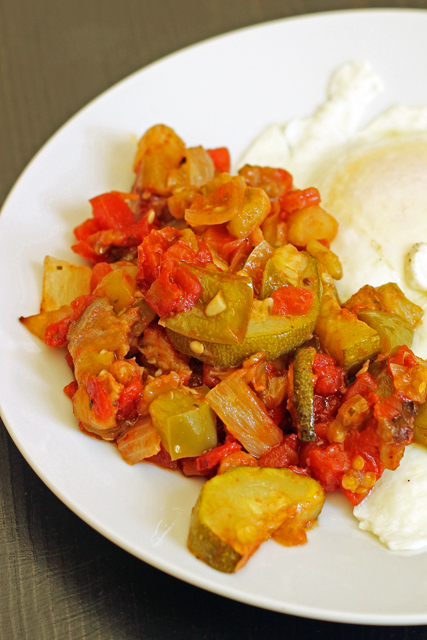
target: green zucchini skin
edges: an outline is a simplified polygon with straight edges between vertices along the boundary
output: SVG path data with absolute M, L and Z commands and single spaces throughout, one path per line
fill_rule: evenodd
M 312 347 L 298 349 L 296 352 L 293 367 L 294 393 L 294 397 L 299 434 L 301 441 L 306 442 L 315 441 L 317 437 L 314 428 L 314 389 L 312 380 L 314 359 L 317 351 Z

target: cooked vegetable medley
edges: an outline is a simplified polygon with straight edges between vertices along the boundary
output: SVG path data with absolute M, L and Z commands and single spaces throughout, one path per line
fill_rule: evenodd
M 329 247 L 339 228 L 335 219 L 322 209 L 316 188 L 296 189 L 288 172 L 270 167 L 244 166 L 237 175 L 231 175 L 228 149 L 187 148 L 177 134 L 164 124 L 149 128 L 139 143 L 134 165 L 135 179 L 131 193 L 109 192 L 91 199 L 92 217 L 76 227 L 73 251 L 87 260 L 90 268 L 46 257 L 40 313 L 19 320 L 49 346 L 63 348 L 75 378 L 65 389 L 82 432 L 112 442 L 129 465 L 146 461 L 191 476 L 203 476 L 207 479 L 193 512 L 188 543 L 190 551 L 217 570 L 231 572 L 242 566 L 263 541 L 271 537 L 286 545 L 301 544 L 322 509 L 325 493 L 341 490 L 354 506 L 370 492 L 385 469 L 396 469 L 407 445 L 412 442 L 417 408 L 422 404 L 415 439 L 427 444 L 426 423 L 427 366 L 410 351 L 413 333 L 422 316 L 421 308 L 407 300 L 395 283 L 363 288 L 346 301 L 339 301 L 333 282 L 343 276 L 340 261 Z

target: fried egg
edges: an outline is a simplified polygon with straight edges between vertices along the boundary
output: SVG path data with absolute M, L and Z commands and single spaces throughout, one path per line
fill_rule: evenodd
M 392 107 L 363 128 L 358 126 L 367 107 L 383 88 L 380 78 L 375 75 L 367 62 L 349 62 L 340 67 L 331 77 L 326 100 L 311 116 L 268 127 L 253 143 L 240 161 L 240 166 L 247 163 L 285 168 L 292 174 L 296 188 L 318 187 L 323 205 L 339 222 L 339 232 L 331 247 L 342 261 L 344 276 L 336 285 L 340 299 L 344 301 L 365 284 L 376 286 L 389 282 L 396 282 L 408 297 L 424 309 L 425 319 L 416 329 L 412 348 L 421 358 L 427 358 L 427 108 Z M 427 547 L 427 448 L 410 444 L 398 469 L 392 472 L 386 471 L 371 493 L 354 511 L 361 528 L 372 532 L 392 549 L 417 549 Z
M 339 221 L 339 233 L 331 246 L 342 262 L 344 274 L 336 289 L 343 302 L 365 284 L 377 285 L 395 281 L 408 297 L 423 308 L 427 317 L 427 108 L 392 107 L 361 130 L 358 126 L 367 107 L 383 88 L 380 78 L 373 73 L 369 63 L 362 61 L 345 63 L 331 77 L 325 102 L 309 117 L 293 120 L 283 125 L 271 125 L 253 143 L 240 161 L 240 166 L 247 163 L 284 167 L 292 174 L 297 188 L 316 186 L 321 193 L 322 206 Z M 416 329 L 413 348 L 420 357 L 427 358 L 427 319 Z

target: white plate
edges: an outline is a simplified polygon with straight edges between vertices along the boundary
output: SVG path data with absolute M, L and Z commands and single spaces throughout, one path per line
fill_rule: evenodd
M 427 624 L 427 555 L 401 555 L 388 551 L 370 535 L 359 531 L 348 504 L 341 495 L 329 496 L 317 528 L 310 532 L 307 546 L 286 549 L 269 540 L 239 573 L 225 576 L 195 559 L 185 548 L 189 519 L 201 483 L 148 465 L 127 466 L 113 446 L 84 437 L 75 424 L 70 403 L 61 390 L 72 378 L 62 354 L 41 344 L 18 323 L 18 316 L 37 313 L 40 298 L 42 263 L 45 253 L 71 260 L 72 228 L 91 214 L 87 199 L 107 190 L 127 190 L 132 182 L 131 165 L 136 139 L 147 127 L 160 122 L 171 125 L 189 145 L 228 146 L 235 160 L 266 124 L 310 113 L 323 99 L 329 73 L 343 61 L 366 58 L 386 83 L 386 92 L 377 100 L 367 117 L 398 101 L 411 105 L 427 104 L 427 11 L 373 11 L 324 14 L 275 22 L 229 34 L 179 52 L 131 76 L 101 96 L 73 118 L 44 147 L 25 171 L 4 206 L 0 221 L 0 297 L 2 301 L 0 387 L 2 416 L 13 438 L 30 465 L 62 501 L 98 531 L 139 558 L 190 583 L 234 599 L 281 612 L 335 621 L 381 624 Z

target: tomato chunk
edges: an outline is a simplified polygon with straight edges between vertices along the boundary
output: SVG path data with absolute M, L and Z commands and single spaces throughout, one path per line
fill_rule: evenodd
M 344 473 L 349 469 L 350 465 L 348 458 L 344 450 L 343 445 L 337 443 L 326 446 L 315 446 L 308 451 L 307 460 L 308 466 L 312 475 L 322 486 L 326 492 L 333 492 L 341 487 L 341 480 Z
M 90 375 L 86 381 L 86 389 L 90 399 L 94 413 L 100 420 L 106 420 L 113 415 L 114 409 L 110 398 L 107 391 L 100 381 L 96 376 Z
M 305 315 L 309 310 L 313 302 L 314 297 L 312 292 L 303 288 L 287 286 L 282 286 L 271 294 L 273 301 L 271 312 L 272 314 L 285 315 Z
M 326 396 L 335 394 L 339 391 L 343 384 L 344 376 L 344 372 L 342 368 L 336 365 L 334 358 L 324 354 L 316 354 L 313 365 L 313 372 L 317 377 L 315 384 L 315 393 L 321 395 Z
M 299 443 L 298 438 L 295 434 L 289 434 L 284 436 L 282 442 L 263 455 L 258 460 L 258 464 L 262 467 L 283 468 L 287 468 L 291 466 L 297 466 L 299 461 L 298 450 Z
M 90 200 L 94 220 L 98 225 L 99 229 L 122 229 L 128 226 L 135 224 L 135 218 L 129 206 L 124 200 L 124 196 L 133 197 L 132 194 L 123 194 L 114 192 L 105 193 L 95 197 Z
M 319 203 L 321 199 L 318 189 L 311 187 L 303 190 L 296 189 L 289 191 L 279 198 L 279 201 L 282 208 L 286 213 L 291 213 Z
M 199 471 L 211 469 L 219 463 L 221 459 L 233 452 L 242 450 L 242 446 L 236 441 L 232 442 L 229 442 L 214 448 L 198 457 L 196 461 L 196 466 Z
M 228 149 L 224 147 L 213 149 L 208 149 L 207 152 L 210 156 L 214 164 L 216 170 L 221 173 L 225 172 L 229 173 L 231 161 L 230 160 L 230 155 Z

